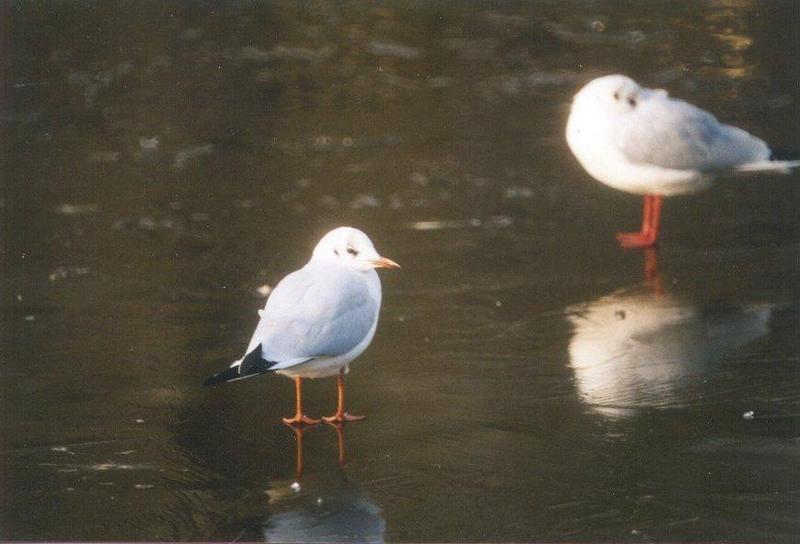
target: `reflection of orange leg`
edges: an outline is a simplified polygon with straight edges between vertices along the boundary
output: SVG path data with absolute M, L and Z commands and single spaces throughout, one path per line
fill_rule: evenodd
M 659 231 L 661 210 L 663 199 L 660 195 L 645 195 L 644 198 L 642 227 L 640 232 L 624 232 L 618 233 L 616 237 L 621 246 L 626 249 L 641 248 L 646 248 L 655 246 L 658 237 Z
M 338 462 L 340 466 L 344 467 L 345 461 L 344 431 L 344 425 L 340 423 L 331 423 L 331 426 L 334 427 L 337 433 L 338 457 Z
M 663 294 L 661 279 L 658 263 L 657 249 L 653 247 L 645 248 L 645 268 L 644 272 L 647 285 L 657 294 Z
M 286 424 L 295 432 L 296 446 L 296 479 L 299 480 L 302 475 L 304 466 L 303 448 L 304 428 L 290 424 Z
M 297 425 L 308 424 L 308 425 L 321 423 L 319 419 L 313 419 L 303 414 L 302 403 L 302 383 L 300 377 L 295 377 L 296 399 L 296 412 L 293 418 L 283 418 L 284 423 L 291 425 Z
M 341 369 L 337 378 L 338 401 L 336 413 L 331 416 L 322 418 L 327 422 L 332 423 L 339 423 L 349 421 L 353 421 L 365 419 L 365 416 L 349 415 L 344 408 L 344 396 L 345 392 L 344 379 L 344 369 Z

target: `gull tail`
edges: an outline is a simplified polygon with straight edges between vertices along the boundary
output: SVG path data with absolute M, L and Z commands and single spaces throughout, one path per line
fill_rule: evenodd
M 734 168 L 735 173 L 745 174 L 768 173 L 788 174 L 795 169 L 800 167 L 800 160 L 765 160 L 741 165 Z
M 776 148 L 769 148 L 770 154 L 768 159 L 762 160 L 740 165 L 733 168 L 733 173 L 746 174 L 769 173 L 789 174 L 793 169 L 800 168 L 800 153 L 792 151 Z
M 213 386 L 223 383 L 235 381 L 252 377 L 268 372 L 275 366 L 274 362 L 264 360 L 261 356 L 261 346 L 260 344 L 240 361 L 236 361 L 228 368 L 209 377 L 203 382 L 203 386 Z

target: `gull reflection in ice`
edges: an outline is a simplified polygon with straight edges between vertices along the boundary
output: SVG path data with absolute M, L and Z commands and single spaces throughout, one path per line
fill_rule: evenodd
M 742 306 L 721 302 L 700 304 L 663 293 L 659 281 L 654 289 L 652 278 L 648 278 L 647 285 L 618 291 L 590 302 L 568 308 L 566 314 L 574 329 L 569 346 L 569 356 L 579 394 L 583 402 L 596 412 L 611 417 L 624 417 L 641 408 L 664 408 L 684 406 L 699 399 L 695 393 L 712 363 L 727 353 L 766 334 L 774 305 L 758 304 Z
M 268 492 L 270 510 L 274 512 L 262 527 L 263 540 L 269 542 L 384 542 L 386 525 L 381 508 L 370 499 L 359 486 L 348 478 L 344 464 L 345 458 L 344 429 L 342 425 L 330 426 L 336 430 L 339 468 L 333 475 L 318 474 L 313 478 L 304 478 L 303 442 L 305 429 L 292 427 L 296 435 L 297 453 L 296 473 L 294 478 L 276 482 Z M 329 480 L 325 480 L 324 476 L 334 476 Z

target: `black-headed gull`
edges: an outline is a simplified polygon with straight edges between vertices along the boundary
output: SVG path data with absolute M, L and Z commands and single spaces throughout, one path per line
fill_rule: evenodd
M 569 147 L 586 171 L 599 181 L 620 190 L 645 196 L 641 232 L 617 234 L 617 239 L 624 248 L 652 247 L 658 239 L 662 197 L 696 192 L 709 186 L 712 179 L 723 174 L 766 172 L 785 172 L 800 165 L 800 160 L 781 161 L 765 142 L 738 128 L 720 123 L 713 115 L 686 102 L 670 97 L 665 90 L 644 88 L 631 79 L 621 75 L 609 75 L 592 80 L 575 95 L 566 128 L 566 137 Z
M 242 359 L 236 361 L 227 369 L 208 378 L 203 385 L 212 385 L 246 378 L 267 372 L 275 372 L 294 379 L 296 388 L 296 412 L 292 418 L 283 418 L 286 424 L 314 424 L 320 422 L 305 415 L 302 406 L 302 379 L 327 377 L 337 375 L 338 403 L 336 412 L 325 420 L 334 423 L 364 418 L 351 415 L 344 410 L 344 376 L 351 362 L 363 352 L 371 342 L 376 330 L 381 302 L 381 284 L 375 268 L 400 268 L 397 263 L 378 254 L 369 238 L 360 229 L 341 227 L 328 232 L 317 244 L 308 263 L 279 282 L 260 312 L 261 317 Z

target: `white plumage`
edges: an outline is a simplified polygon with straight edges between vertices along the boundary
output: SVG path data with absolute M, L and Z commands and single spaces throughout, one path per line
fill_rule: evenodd
M 207 385 L 236 380 L 271 371 L 294 378 L 297 384 L 298 410 L 296 417 L 312 421 L 301 413 L 300 379 L 339 375 L 340 408 L 336 414 L 343 418 L 343 375 L 348 369 L 348 365 L 368 347 L 376 331 L 381 301 L 381 284 L 375 268 L 400 268 L 396 263 L 378 254 L 369 238 L 360 230 L 349 227 L 340 227 L 326 234 L 316 246 L 309 262 L 302 268 L 286 276 L 275 288 L 260 314 L 260 320 L 242 358 L 234 362 L 228 369 L 213 376 L 206 381 Z
M 619 291 L 588 303 L 568 308 L 568 318 L 574 328 L 568 350 L 576 385 L 582 401 L 593 410 L 604 415 L 616 417 L 624 416 L 643 408 L 661 408 L 681 406 L 700 399 L 692 398 L 691 393 L 702 381 L 714 361 L 731 351 L 766 334 L 774 306 L 769 304 L 757 304 L 742 306 L 723 304 L 697 305 L 672 296 L 635 289 Z
M 800 161 L 770 161 L 771 150 L 764 141 L 736 127 L 720 123 L 713 115 L 684 101 L 670 97 L 666 91 L 643 88 L 631 79 L 621 75 L 610 75 L 593 80 L 575 95 L 567 125 L 566 136 L 570 148 L 584 168 L 599 181 L 620 190 L 638 194 L 658 194 L 666 196 L 694 192 L 707 186 L 707 180 L 716 175 L 740 170 L 751 172 L 762 169 L 772 171 L 799 165 Z
M 575 95 L 566 127 L 566 138 L 571 151 L 589 174 L 599 181 L 616 189 L 645 196 L 642 230 L 637 233 L 620 233 L 617 238 L 624 247 L 648 247 L 655 244 L 658 236 L 662 197 L 691 193 L 707 188 L 714 179 L 721 176 L 774 172 L 784 173 L 800 165 L 800 161 L 771 160 L 773 152 L 765 142 L 741 129 L 720 123 L 713 115 L 686 102 L 668 96 L 667 91 L 644 88 L 631 79 L 621 75 L 609 75 L 592 80 Z

